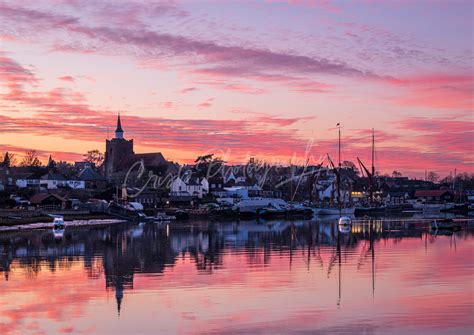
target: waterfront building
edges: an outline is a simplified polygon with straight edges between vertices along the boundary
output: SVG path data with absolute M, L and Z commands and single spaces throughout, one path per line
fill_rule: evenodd
M 446 190 L 417 190 L 415 193 L 415 198 L 420 202 L 453 202 L 455 198 L 455 194 L 453 191 L 444 189 Z
M 45 189 L 49 190 L 61 188 L 80 189 L 85 189 L 85 182 L 76 177 L 66 177 L 58 173 L 49 172 L 41 177 L 39 185 L 40 189 Z
M 173 181 L 170 186 L 170 195 L 175 196 L 190 196 L 194 197 L 201 198 L 209 193 L 209 183 L 206 178 L 190 177 L 176 177 Z
M 396 205 L 397 204 L 402 204 L 406 203 L 409 198 L 409 194 L 407 192 L 401 191 L 396 191 L 392 192 L 388 192 L 387 196 L 385 198 L 385 203 L 388 204 Z
M 34 195 L 30 198 L 30 204 L 36 207 L 48 210 L 56 210 L 60 209 L 62 210 L 66 208 L 67 200 L 64 198 L 56 194 L 39 193 Z

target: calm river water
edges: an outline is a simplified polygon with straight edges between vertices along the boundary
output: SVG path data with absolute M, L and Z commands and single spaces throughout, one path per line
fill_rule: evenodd
M 426 228 L 430 221 L 372 221 L 354 225 L 350 231 L 340 232 L 335 222 L 291 221 L 220 223 L 123 224 L 105 227 L 68 227 L 62 237 L 55 237 L 49 229 L 0 234 L 0 334 L 234 334 L 354 333 L 471 334 L 474 329 L 473 279 L 474 231 L 468 224 L 459 232 L 434 235 Z

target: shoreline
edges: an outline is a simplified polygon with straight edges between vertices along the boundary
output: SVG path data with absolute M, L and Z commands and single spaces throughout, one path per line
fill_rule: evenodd
M 118 219 L 114 218 L 87 218 L 83 219 L 79 219 L 65 220 L 67 227 L 82 227 L 86 226 L 89 227 L 106 225 L 126 223 L 127 220 Z M 21 224 L 4 226 L 0 226 L 0 233 L 4 232 L 8 232 L 24 230 L 28 230 L 49 228 L 53 228 L 52 220 L 49 222 L 45 222 L 25 223 Z
M 88 216 L 75 216 L 65 217 L 66 227 L 91 227 L 125 223 L 130 221 L 118 218 L 108 215 L 90 215 Z M 6 225 L 0 224 L 0 233 L 40 229 L 53 229 L 53 223 L 50 217 L 36 217 L 34 222 L 19 222 L 15 224 L 10 224 Z M 409 222 L 417 222 L 423 226 L 425 226 L 427 222 L 435 220 L 434 218 L 407 218 L 401 221 Z M 454 221 L 461 223 L 464 225 L 471 226 L 471 223 L 474 222 L 474 218 L 470 217 L 455 218 Z M 368 218 L 358 217 L 360 218 L 354 218 L 353 225 L 365 225 Z M 381 219 L 379 218 L 371 218 L 371 220 L 382 220 L 386 223 L 397 222 L 401 219 L 390 217 Z M 273 220 L 265 220 L 260 223 L 270 223 L 274 221 L 282 221 L 281 219 L 275 219 Z M 320 217 L 318 217 L 321 222 L 327 221 Z M 253 221 L 253 219 L 248 220 L 236 220 L 239 221 Z M 282 219 L 285 221 L 292 221 L 294 220 Z M 188 222 L 192 222 L 195 220 L 185 220 Z M 312 219 L 300 219 L 310 221 Z M 226 222 L 226 220 L 222 220 L 222 222 Z M 318 218 L 313 218 L 317 220 Z
M 25 225 L 32 224 L 44 221 L 45 222 L 52 221 L 51 217 L 47 215 L 40 215 L 42 216 L 25 217 L 18 219 L 10 219 L 0 218 L 0 228 L 5 227 L 12 226 Z M 62 215 L 66 221 L 77 220 L 83 220 L 106 219 L 112 219 L 116 218 L 112 215 L 104 213 L 100 214 L 90 214 L 68 215 Z

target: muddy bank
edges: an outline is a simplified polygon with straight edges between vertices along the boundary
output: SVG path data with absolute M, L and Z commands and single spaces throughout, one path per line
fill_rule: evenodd
M 50 216 L 44 215 L 40 216 L 20 218 L 16 219 L 6 218 L 0 218 L 0 228 L 15 226 L 20 226 L 38 223 L 51 223 L 53 219 Z M 65 221 L 84 220 L 103 220 L 114 219 L 114 216 L 106 214 L 89 214 L 85 215 L 64 215 Z
M 114 219 L 79 219 L 75 220 L 65 221 L 66 227 L 94 226 L 109 225 L 114 224 L 118 224 L 127 222 L 126 220 Z M 36 221 L 38 222 L 27 224 L 22 224 L 6 226 L 0 226 L 0 232 L 8 232 L 21 230 L 36 229 L 52 228 L 52 222 L 50 221 L 40 222 Z

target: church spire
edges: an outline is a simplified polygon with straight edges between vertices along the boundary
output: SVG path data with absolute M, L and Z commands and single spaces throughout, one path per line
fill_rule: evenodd
M 48 161 L 47 168 L 49 169 L 53 169 L 55 167 L 56 163 L 52 158 L 52 157 L 50 154 Z
M 115 131 L 115 138 L 119 139 L 123 139 L 123 134 L 124 132 L 121 126 L 121 124 L 120 113 L 118 113 L 117 123 L 117 127 Z

